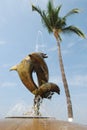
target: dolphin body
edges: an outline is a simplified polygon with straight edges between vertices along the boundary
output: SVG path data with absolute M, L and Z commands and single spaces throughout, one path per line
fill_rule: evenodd
M 22 82 L 30 92 L 33 92 L 36 88 L 37 90 L 37 87 L 33 80 L 32 76 L 33 68 L 32 62 L 29 56 L 26 56 L 20 63 L 10 68 L 10 71 L 15 70 L 17 71 L 20 78 Z
M 40 52 L 36 53 L 33 53 L 29 55 L 33 63 L 34 67 L 34 71 L 35 71 L 38 78 L 38 84 L 39 86 L 46 82 L 48 82 L 49 78 L 49 75 L 48 68 L 44 59 L 45 58 L 47 58 L 47 55 L 43 53 L 38 53 Z
M 58 86 L 56 84 L 52 83 L 50 83 L 48 82 L 49 76 L 48 68 L 44 59 L 45 58 L 47 58 L 46 54 L 40 53 L 34 53 L 30 54 L 23 59 L 20 63 L 12 67 L 10 70 L 15 70 L 17 71 L 20 78 L 22 82 L 28 90 L 36 96 L 40 95 L 43 98 L 49 98 L 49 97 L 51 98 L 54 93 L 55 92 L 59 94 L 60 94 L 60 90 Z M 34 72 L 35 72 L 37 76 L 38 82 L 38 87 L 35 83 L 33 79 L 32 74 Z

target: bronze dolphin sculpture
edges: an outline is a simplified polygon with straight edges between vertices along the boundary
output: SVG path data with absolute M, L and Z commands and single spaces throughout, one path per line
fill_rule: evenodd
M 51 98 L 54 93 L 55 92 L 59 94 L 60 94 L 60 90 L 58 86 L 56 84 L 52 83 L 48 83 L 49 75 L 48 68 L 45 61 L 44 62 L 44 58 L 47 58 L 47 55 L 43 53 L 33 53 L 29 55 L 31 58 L 34 65 L 34 68 L 38 78 L 38 82 L 39 86 L 38 91 L 36 88 L 34 92 L 33 90 L 33 94 L 38 95 L 39 95 L 44 98 Z
M 49 97 L 50 93 L 51 92 L 55 92 L 59 94 L 60 93 L 60 89 L 59 88 L 56 84 L 50 83 L 48 83 L 49 74 L 48 73 L 48 69 L 46 64 L 44 60 L 44 58 L 48 57 L 45 55 L 47 54 L 39 53 L 33 53 L 29 55 L 24 58 L 20 63 L 15 66 L 14 66 L 9 70 L 16 70 L 18 73 L 21 80 L 28 90 L 36 96 L 39 95 L 43 98 L 45 98 Z M 36 72 L 37 77 L 38 81 L 38 84 L 40 85 L 37 86 L 34 81 L 32 75 L 33 71 Z

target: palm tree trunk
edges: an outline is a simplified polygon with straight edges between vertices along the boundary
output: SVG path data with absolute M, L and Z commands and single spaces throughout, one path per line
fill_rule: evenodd
M 67 81 L 66 78 L 66 77 L 63 64 L 61 52 L 60 41 L 57 37 L 56 39 L 57 39 L 58 52 L 59 58 L 59 62 L 61 71 L 62 79 L 65 91 L 67 104 L 68 114 L 68 120 L 72 119 L 71 120 L 73 119 L 73 114 L 72 105 L 71 101 L 70 94 Z

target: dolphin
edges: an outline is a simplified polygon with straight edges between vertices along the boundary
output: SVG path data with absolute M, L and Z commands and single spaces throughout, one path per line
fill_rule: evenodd
M 60 90 L 58 86 L 56 84 L 52 83 L 50 83 L 48 82 L 49 76 L 48 68 L 45 61 L 44 62 L 44 58 L 47 58 L 47 55 L 43 53 L 39 53 L 35 52 L 36 53 L 33 53 L 29 55 L 31 58 L 34 65 L 34 69 L 38 78 L 38 80 L 39 88 L 32 92 L 34 93 L 32 94 L 39 95 L 43 98 L 49 98 L 50 99 L 54 93 L 55 92 L 59 94 L 60 94 Z
M 55 92 L 59 94 L 60 94 L 60 89 L 56 84 L 49 82 L 47 83 L 45 83 L 39 87 L 39 88 L 34 90 L 33 93 L 35 96 L 41 95 L 40 96 L 40 97 L 45 98 L 46 98 L 50 99 L 54 93 Z
M 26 56 L 20 63 L 10 68 L 10 71 L 14 70 L 17 71 L 20 78 L 22 82 L 31 93 L 33 93 L 31 92 L 38 88 L 34 81 L 33 80 L 32 74 L 34 67 L 33 69 L 33 65 L 30 57 L 28 56 Z
M 42 98 L 46 98 L 50 97 L 50 99 L 53 94 L 55 92 L 59 94 L 60 94 L 60 90 L 58 86 L 57 85 L 52 83 L 48 83 L 49 75 L 48 68 L 44 59 L 45 58 L 47 58 L 47 55 L 43 53 L 33 53 L 31 54 L 30 54 L 23 59 L 20 63 L 10 68 L 12 69 L 9 70 L 15 70 L 17 71 L 22 82 L 30 92 L 34 94 L 36 96 L 40 95 Z M 38 81 L 38 87 L 35 83 L 33 79 L 32 74 L 34 72 L 36 72 L 37 77 Z

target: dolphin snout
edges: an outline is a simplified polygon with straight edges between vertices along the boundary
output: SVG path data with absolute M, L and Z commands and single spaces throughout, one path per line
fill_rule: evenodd
M 10 68 L 10 72 L 11 71 L 15 70 L 16 72 L 17 68 L 17 65 L 13 66 Z

